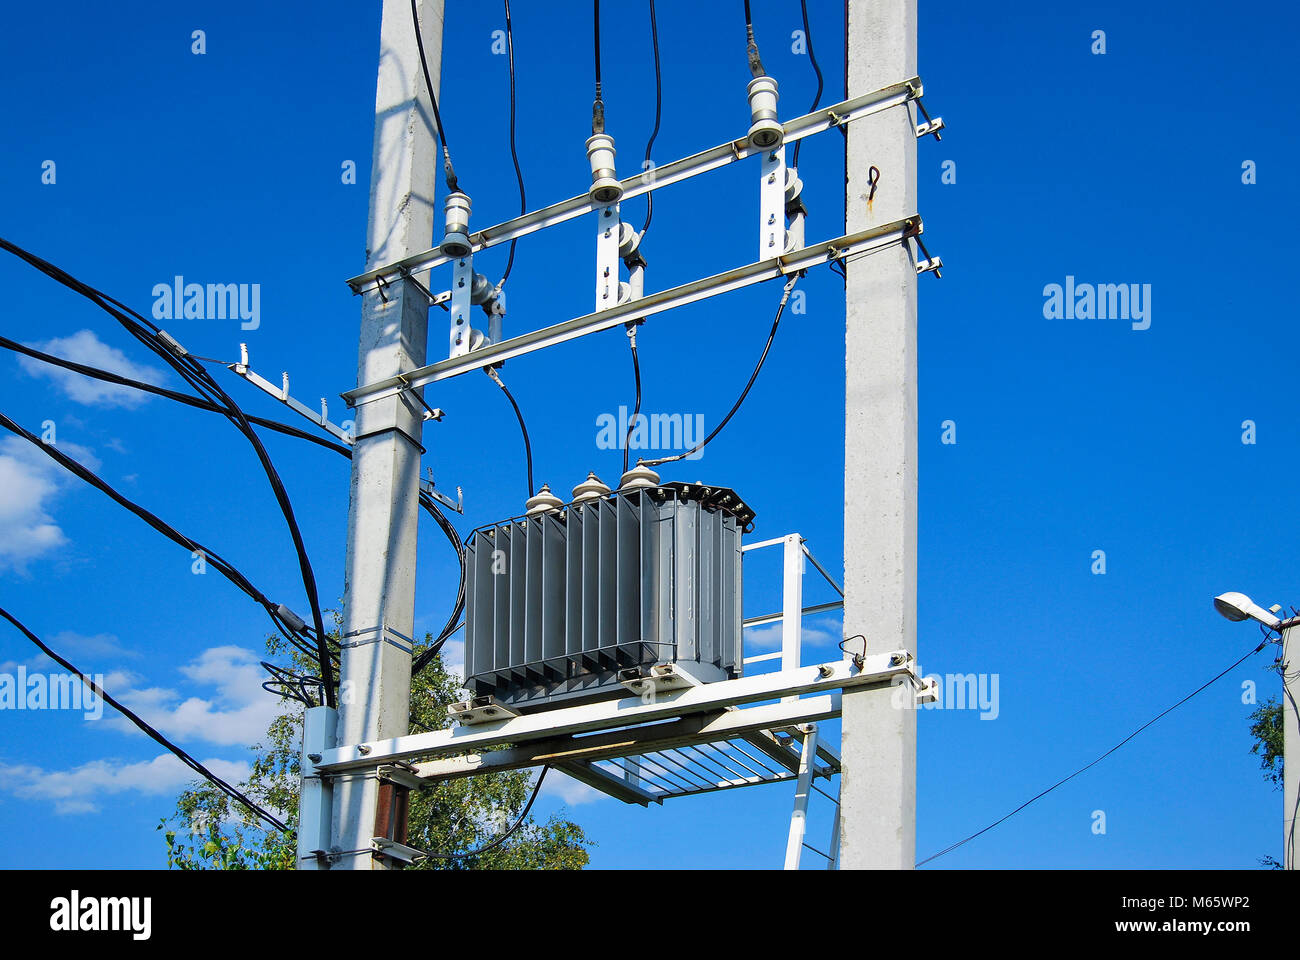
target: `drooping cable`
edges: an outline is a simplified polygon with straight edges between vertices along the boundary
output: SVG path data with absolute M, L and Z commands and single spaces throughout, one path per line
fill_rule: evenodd
M 87 687 L 144 733 L 179 759 L 189 768 L 217 787 L 221 792 L 244 806 L 251 812 L 274 828 L 282 832 L 290 832 L 286 824 L 252 800 L 245 794 L 214 773 L 109 694 L 93 680 L 49 647 L 38 637 L 6 609 L 0 607 L 0 616 L 7 620 L 22 633 L 47 656 L 71 673 L 76 675 Z
M 795 273 L 786 284 L 765 345 L 758 361 L 747 383 L 734 405 L 718 425 L 705 439 L 689 450 L 676 455 L 651 460 L 639 461 L 642 465 L 651 467 L 684 459 L 701 450 L 716 437 L 740 408 L 757 378 L 772 346 L 784 311 L 796 282 L 800 275 Z
M 453 166 L 444 127 L 441 118 L 435 88 L 429 71 L 422 39 L 422 32 L 416 0 L 411 0 L 411 13 L 421 66 L 427 90 L 429 94 L 437 132 L 443 155 L 445 182 L 450 192 L 461 192 Z
M 507 831 L 488 843 L 474 851 L 452 854 L 429 853 L 425 854 L 429 859 L 448 860 L 465 859 L 480 856 L 499 846 L 516 833 L 526 820 L 533 805 L 539 794 L 543 781 L 550 766 L 545 764 L 534 786 L 530 797 L 517 820 Z
M 464 545 L 458 533 L 433 499 L 422 492 L 421 503 L 442 529 L 457 555 L 460 566 L 459 586 L 452 612 L 443 628 L 425 651 L 415 658 L 412 664 L 412 676 L 419 675 L 439 653 L 449 637 L 460 628 L 460 618 L 465 606 L 467 583 L 466 553 Z
M 744 14 L 746 23 L 747 45 L 747 57 L 752 75 L 755 79 L 766 75 L 761 59 L 753 28 L 750 0 L 744 0 Z
M 132 379 L 98 368 L 83 364 L 37 350 L 25 344 L 0 336 L 0 347 L 91 378 L 157 395 L 200 409 L 212 412 L 226 413 L 220 406 L 193 396 L 145 382 Z M 305 440 L 349 456 L 350 452 L 343 446 L 318 435 L 284 423 L 248 414 L 247 418 L 250 423 L 293 437 Z
M 662 105 L 662 77 L 655 5 L 655 0 L 649 0 L 650 23 L 655 71 L 655 119 L 653 128 L 647 143 L 643 166 L 643 170 L 649 170 L 650 166 L 652 147 L 660 129 Z M 647 202 L 645 219 L 641 232 L 643 242 L 653 216 L 653 199 L 654 191 L 647 191 L 646 196 Z
M 810 62 L 817 78 L 817 90 L 811 106 L 808 112 L 812 113 L 817 109 L 823 92 L 824 84 L 824 78 L 815 54 L 811 32 L 808 9 L 807 0 L 801 0 L 801 9 L 804 33 L 804 40 Z M 793 153 L 791 166 L 797 169 L 803 138 L 796 142 Z
M 279 605 L 273 602 L 252 584 L 242 573 L 219 554 L 183 534 L 175 528 L 122 494 L 83 465 L 65 454 L 52 444 L 47 444 L 0 411 L 0 427 L 29 442 L 67 470 L 95 487 L 169 539 L 195 554 L 203 556 L 205 563 L 216 569 L 233 584 L 265 609 L 278 630 L 301 650 L 305 646 L 286 621 Z M 309 646 L 304 651 L 315 654 Z
M 0 237 L 0 249 L 6 250 L 89 300 L 118 320 L 123 327 L 179 374 L 206 401 L 222 408 L 223 415 L 248 439 L 264 471 L 288 528 L 298 560 L 301 577 L 311 610 L 322 673 L 326 683 L 325 693 L 328 706 L 335 706 L 333 677 L 315 576 L 287 491 L 264 446 L 240 407 L 221 387 L 202 364 L 155 324 L 121 302 L 79 280 L 61 268 Z
M 504 0 L 509 76 L 509 137 L 510 149 L 518 185 L 520 201 L 520 216 L 527 212 L 525 187 L 516 145 L 516 84 L 510 0 Z M 510 275 L 514 262 L 517 238 L 512 238 L 510 245 L 507 264 L 496 289 L 500 292 Z
M 1170 713 L 1225 676 L 1246 660 L 1258 653 L 1267 645 L 1267 639 L 1214 677 L 1180 700 L 1151 719 L 1104 753 L 1092 761 L 1023 803 L 1009 813 L 973 834 L 916 863 L 915 867 L 920 867 L 953 851 L 998 826 L 1035 802 L 1107 758 L 1165 716 Z
M 501 389 L 509 401 L 516 415 L 522 434 L 524 443 L 527 468 L 528 496 L 531 500 L 535 493 L 533 474 L 533 461 L 530 438 L 523 415 L 517 402 L 495 369 L 491 367 L 485 367 L 486 372 Z

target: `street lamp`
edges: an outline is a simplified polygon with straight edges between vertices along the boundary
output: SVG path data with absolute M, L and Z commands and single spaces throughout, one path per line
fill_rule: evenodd
M 1229 592 L 1215 597 L 1214 604 L 1217 611 L 1228 620 L 1238 622 L 1253 619 L 1271 628 L 1276 628 L 1281 621 L 1273 614 L 1281 609 L 1277 604 L 1271 608 L 1272 612 L 1264 610 L 1243 593 Z
M 1228 592 L 1214 598 L 1215 609 L 1228 620 L 1236 622 L 1253 620 L 1281 633 L 1282 652 L 1281 661 L 1284 699 L 1282 705 L 1283 723 L 1284 813 L 1283 817 L 1284 851 L 1283 868 L 1295 869 L 1295 842 L 1296 816 L 1300 808 L 1300 768 L 1300 728 L 1300 708 L 1296 705 L 1300 687 L 1296 680 L 1299 671 L 1292 671 L 1288 666 L 1293 662 L 1300 663 L 1300 657 L 1293 656 L 1300 645 L 1300 615 L 1282 621 L 1276 614 L 1282 610 L 1277 604 L 1266 611 L 1242 593 Z

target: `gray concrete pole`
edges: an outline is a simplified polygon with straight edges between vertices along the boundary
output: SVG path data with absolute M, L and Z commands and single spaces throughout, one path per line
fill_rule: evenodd
M 344 649 L 342 658 L 338 732 L 339 743 L 352 744 L 407 735 L 410 697 L 422 419 L 416 402 L 400 396 L 363 404 L 355 412 L 356 441 L 353 455 L 343 618 Z M 432 244 L 436 176 L 440 170 L 432 111 L 422 75 L 409 0 L 383 0 L 367 252 L 367 270 L 423 250 Z M 357 384 L 363 385 L 420 367 L 426 362 L 428 301 L 409 280 L 363 296 Z M 368 848 L 374 834 L 377 791 L 375 780 L 342 780 L 334 790 L 333 847 L 345 851 Z M 440 80 L 444 0 L 420 0 L 419 11 L 430 75 L 436 87 Z M 367 869 L 381 864 L 367 855 L 342 856 L 335 868 Z
M 845 541 L 844 635 L 864 634 L 871 652 L 916 648 L 917 505 L 917 277 L 910 251 L 898 246 L 847 265 L 846 298 Z M 899 697 L 874 689 L 843 693 L 840 867 L 911 869 L 915 861 L 916 710 L 899 708 Z M 917 213 L 916 137 L 909 109 L 898 108 L 857 121 L 848 127 L 846 234 Z M 856 96 L 917 75 L 917 0 L 847 0 L 847 94 Z M 874 200 L 870 200 L 872 166 L 880 170 Z
M 1296 715 L 1300 708 L 1300 625 L 1287 627 L 1282 633 L 1283 696 L 1282 701 L 1284 744 L 1284 826 L 1283 866 L 1287 869 L 1295 869 L 1297 858 L 1296 836 L 1300 829 L 1295 822 L 1297 807 L 1300 802 L 1300 718 Z

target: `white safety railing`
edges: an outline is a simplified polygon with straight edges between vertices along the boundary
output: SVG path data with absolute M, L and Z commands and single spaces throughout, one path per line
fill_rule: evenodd
M 781 650 L 742 658 L 745 666 L 780 659 L 780 670 L 792 670 L 801 667 L 802 641 L 802 617 L 843 607 L 843 589 L 810 552 L 801 534 L 792 533 L 785 536 L 742 546 L 742 553 L 781 545 L 783 549 L 783 599 L 781 612 L 743 619 L 743 628 L 755 627 L 778 622 L 782 624 Z M 806 567 L 805 560 L 810 562 L 840 596 L 840 600 L 803 607 L 803 575 Z

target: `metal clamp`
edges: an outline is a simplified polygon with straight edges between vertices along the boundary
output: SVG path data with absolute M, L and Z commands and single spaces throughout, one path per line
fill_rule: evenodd
M 369 639 L 360 639 L 349 642 L 340 642 L 339 646 L 344 649 L 361 647 L 375 643 L 386 642 L 409 654 L 413 652 L 414 642 L 409 638 L 384 624 L 379 626 L 352 631 L 342 635 L 342 641 L 354 637 L 369 637 Z

